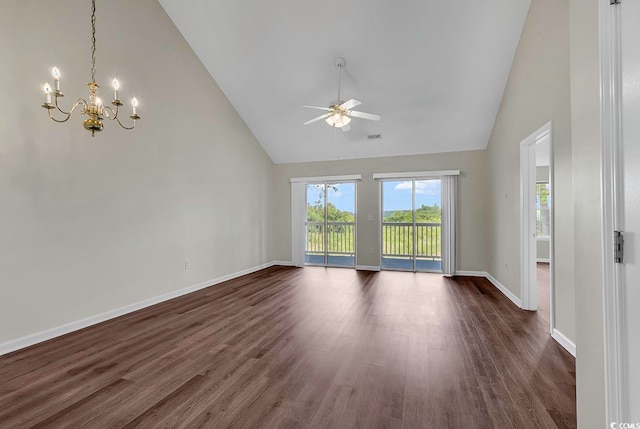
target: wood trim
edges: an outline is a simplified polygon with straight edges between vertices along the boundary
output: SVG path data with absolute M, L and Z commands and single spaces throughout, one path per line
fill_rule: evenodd
M 488 278 L 488 273 L 483 271 L 470 271 L 458 270 L 455 272 L 455 276 L 459 276 L 478 277 L 483 277 Z
M 576 358 L 576 344 L 569 340 L 566 336 L 556 329 L 553 329 L 551 334 L 552 338 L 558 342 L 562 346 L 570 353 Z
M 554 328 L 551 333 L 552 338 L 560 344 L 564 348 L 576 358 L 576 344 L 559 331 Z M 520 308 L 522 308 L 520 299 L 516 297 L 513 293 L 496 279 L 489 273 L 484 273 L 485 277 L 501 292 L 515 304 Z M 472 272 L 458 271 L 455 275 L 474 275 L 471 273 L 480 274 L 480 272 Z M 470 273 L 468 274 L 460 274 L 462 273 Z
M 517 307 L 522 308 L 522 303 L 520 299 L 512 292 L 505 286 L 497 280 L 494 276 L 489 273 L 486 273 L 486 278 L 501 292 L 517 306 Z

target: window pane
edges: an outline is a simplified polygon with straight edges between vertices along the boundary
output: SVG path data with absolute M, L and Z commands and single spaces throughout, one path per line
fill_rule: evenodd
M 386 181 L 382 182 L 383 190 L 383 212 L 382 241 L 383 247 L 382 251 L 383 257 L 413 257 L 413 183 L 412 179 L 405 181 Z M 411 260 L 409 268 L 413 269 L 413 263 Z
M 325 184 L 307 184 L 307 196 L 306 248 L 305 261 L 312 264 L 325 264 L 325 232 L 324 219 L 325 211 L 324 207 L 325 201 Z
M 327 248 L 330 258 L 335 257 L 341 257 L 341 255 L 355 255 L 355 248 L 354 244 L 355 238 L 355 183 L 336 183 L 327 185 Z
M 536 183 L 536 233 L 538 237 L 548 237 L 550 234 L 550 187 L 548 183 Z
M 415 187 L 416 215 L 416 256 L 419 260 L 430 261 L 438 259 L 441 257 L 441 180 L 439 179 L 433 179 L 431 180 L 415 180 Z

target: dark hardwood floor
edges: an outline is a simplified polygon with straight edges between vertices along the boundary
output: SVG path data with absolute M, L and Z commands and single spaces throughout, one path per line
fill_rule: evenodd
M 520 311 L 484 279 L 395 272 L 371 273 L 345 269 L 275 267 L 245 276 L 0 358 L 0 428 L 10 428 L 239 427 L 250 428 L 293 427 L 488 428 L 575 428 L 575 359 L 549 337 L 547 322 L 533 312 Z
M 550 263 L 537 262 L 537 279 L 538 301 L 538 315 L 550 325 Z

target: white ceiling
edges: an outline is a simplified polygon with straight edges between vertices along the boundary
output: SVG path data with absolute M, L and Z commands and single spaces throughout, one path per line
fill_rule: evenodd
M 250 0 L 158 0 L 274 162 L 279 163 L 446 152 L 486 148 L 531 0 L 397 0 L 325 0 L 321 1 L 277 0 L 264 1 Z M 353 119 L 349 133 L 336 132 L 323 121 L 306 126 L 301 124 L 323 112 L 302 108 L 304 104 L 327 106 L 337 95 L 337 70 L 334 60 L 340 56 L 347 60 L 342 87 L 342 99 L 357 98 L 364 103 L 355 110 L 381 114 L 381 122 Z M 367 140 L 368 134 L 382 134 L 382 140 Z

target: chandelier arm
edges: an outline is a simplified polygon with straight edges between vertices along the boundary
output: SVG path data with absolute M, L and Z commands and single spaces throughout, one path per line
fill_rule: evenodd
M 124 125 L 120 120 L 120 119 L 116 117 L 114 118 L 120 126 L 124 129 L 128 130 L 132 130 L 136 125 L 136 119 L 133 120 L 133 125 L 129 127 Z
M 117 119 L 118 112 L 118 108 L 117 105 L 115 110 L 109 106 L 105 106 L 103 107 L 104 111 L 109 112 L 113 116 L 109 116 L 109 114 L 105 115 L 107 119 L 108 119 L 112 120 Z
M 83 104 L 84 108 L 88 107 L 88 106 L 87 102 L 83 99 L 81 98 L 77 100 L 76 101 L 72 106 L 71 111 L 67 112 L 61 109 L 58 103 L 58 97 L 55 97 L 55 107 L 62 113 L 66 115 L 71 115 L 78 106 L 79 104 Z
M 60 105 L 59 107 L 58 98 L 60 97 L 56 96 L 55 97 L 55 107 L 62 113 L 66 115 L 70 115 L 71 113 L 72 112 L 67 112 L 61 109 Z
M 66 118 L 61 120 L 55 118 L 52 113 L 52 109 L 48 109 L 48 113 L 50 118 L 56 122 L 67 122 L 77 107 L 81 104 L 86 108 L 88 106 L 86 101 L 85 100 L 81 98 L 76 101 L 72 106 L 72 107 L 69 112 L 67 112 L 63 111 L 58 105 L 57 98 L 56 96 L 56 106 L 59 111 L 65 115 L 66 115 Z
M 52 113 L 52 109 L 48 109 L 48 114 L 50 118 L 51 119 L 56 122 L 61 123 L 68 121 L 71 116 L 71 113 L 64 113 L 66 114 L 66 118 L 61 120 L 55 118 Z

